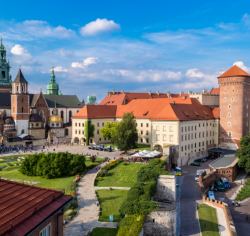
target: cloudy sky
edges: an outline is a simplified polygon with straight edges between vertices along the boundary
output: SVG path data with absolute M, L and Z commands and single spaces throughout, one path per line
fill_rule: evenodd
M 217 84 L 216 76 L 235 63 L 247 69 L 250 64 L 250 2 L 245 0 L 219 0 L 201 1 L 195 0 L 183 1 L 156 0 L 152 1 L 138 0 L 116 1 L 118 0 L 53 1 L 49 0 L 37 1 L 25 0 L 23 1 L 7 1 L 1 2 L 0 26 L 0 34 L 8 51 L 8 57 L 12 66 L 11 73 L 14 78 L 18 68 L 21 67 L 28 81 L 32 92 L 44 91 L 49 80 L 50 68 L 54 65 L 58 83 L 63 94 L 77 94 L 81 99 L 89 95 L 95 95 L 100 99 L 110 90 L 141 91 L 159 91 L 164 92 L 209 89 Z

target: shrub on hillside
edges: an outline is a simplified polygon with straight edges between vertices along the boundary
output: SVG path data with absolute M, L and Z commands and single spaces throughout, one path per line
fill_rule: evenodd
M 108 176 L 109 172 L 109 170 L 113 169 L 115 167 L 123 161 L 119 159 L 116 160 L 112 161 L 111 161 L 98 172 L 97 177 L 101 177 Z
M 20 166 L 20 171 L 24 174 L 30 176 L 42 176 L 46 178 L 55 178 L 74 175 L 82 173 L 86 168 L 85 161 L 85 157 L 80 155 L 73 154 L 67 153 L 47 153 L 49 154 L 39 153 L 41 154 L 36 154 L 28 156 L 22 162 Z

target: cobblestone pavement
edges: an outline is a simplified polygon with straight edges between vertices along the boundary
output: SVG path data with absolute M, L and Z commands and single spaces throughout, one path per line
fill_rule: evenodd
M 93 168 L 92 170 L 88 171 L 84 177 L 80 180 L 77 191 L 78 195 L 78 201 L 79 211 L 76 217 L 70 222 L 65 226 L 64 233 L 65 236 L 80 236 L 87 235 L 93 228 L 98 227 L 116 227 L 117 225 L 116 223 L 102 222 L 98 222 L 99 214 L 99 206 L 95 191 L 94 183 L 97 173 L 97 168 Z M 105 165 L 105 162 L 99 166 Z

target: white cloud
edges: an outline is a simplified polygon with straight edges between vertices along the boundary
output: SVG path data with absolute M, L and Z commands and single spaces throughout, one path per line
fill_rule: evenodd
M 54 66 L 54 71 L 59 73 L 68 72 L 68 69 L 61 66 L 56 66 L 55 68 Z
M 72 62 L 71 65 L 72 68 L 85 68 L 89 67 L 89 66 L 97 63 L 97 58 L 95 57 L 89 57 L 85 58 L 82 62 Z
M 179 71 L 159 70 L 136 70 L 118 69 L 111 69 L 103 71 L 104 76 L 105 74 L 109 78 L 114 76 L 118 77 L 122 77 L 126 79 L 126 81 L 148 82 L 152 82 L 169 81 L 177 81 L 181 79 L 182 73 Z
M 80 29 L 80 33 L 85 36 L 91 36 L 107 32 L 115 31 L 120 29 L 120 25 L 113 21 L 114 20 L 109 20 L 104 18 L 102 19 L 99 18 L 94 21 L 90 22 L 84 26 Z
M 244 70 L 248 72 L 249 71 L 247 67 L 244 63 L 243 61 L 237 61 L 232 64 L 235 65 L 236 65 Z
M 14 55 L 21 56 L 27 53 L 26 49 L 19 44 L 15 44 L 11 49 L 11 53 Z
M 190 79 L 196 78 L 194 79 L 199 78 L 203 78 L 205 76 L 204 73 L 199 70 L 200 69 L 194 68 L 189 69 L 187 70 L 185 75 L 186 75 L 187 78 L 192 78 Z
M 32 57 L 30 53 L 29 53 L 27 49 L 26 49 L 22 46 L 19 44 L 15 44 L 11 49 L 11 54 L 15 56 L 14 61 L 17 63 L 21 63 L 21 64 L 28 61 L 31 61 Z

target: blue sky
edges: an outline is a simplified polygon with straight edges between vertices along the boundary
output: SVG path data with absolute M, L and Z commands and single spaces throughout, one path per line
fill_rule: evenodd
M 153 0 L 127 0 L 121 1 L 109 0 L 103 1 L 99 0 L 52 1 L 22 1 L 1 1 L 0 33 L 8 50 L 8 55 L 12 68 L 11 73 L 14 78 L 17 68 L 21 66 L 27 79 L 30 83 L 31 92 L 45 91 L 46 85 L 49 79 L 50 67 L 55 66 L 57 80 L 63 94 L 77 94 L 80 98 L 84 98 L 88 95 L 96 95 L 100 100 L 109 90 L 176 92 L 180 91 L 208 89 L 217 85 L 217 75 L 235 63 L 246 69 L 250 64 L 249 56 L 250 28 L 250 3 L 245 0 L 219 0 L 201 1 L 195 0 L 183 1 Z

